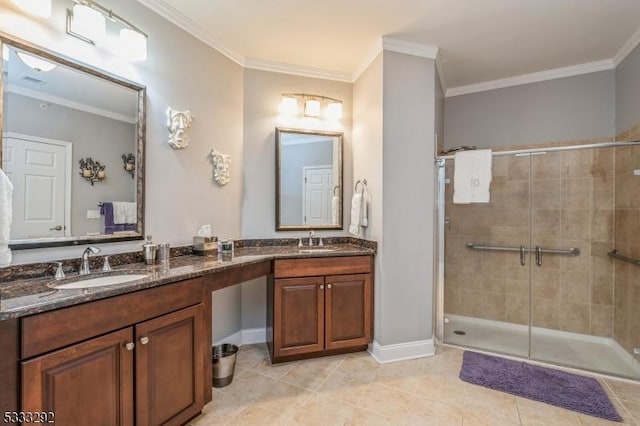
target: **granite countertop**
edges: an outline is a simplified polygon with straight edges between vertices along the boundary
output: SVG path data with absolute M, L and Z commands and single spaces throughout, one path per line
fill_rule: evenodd
M 68 274 L 66 279 L 56 281 L 51 277 L 25 279 L 0 284 L 0 321 L 47 311 L 144 289 L 202 276 L 229 269 L 280 258 L 330 257 L 374 254 L 376 250 L 353 244 L 338 244 L 315 249 L 332 249 L 332 251 L 303 252 L 308 248 L 285 246 L 249 247 L 236 249 L 234 255 L 218 255 L 214 257 L 206 257 L 189 255 L 171 258 L 168 267 L 159 264 L 147 266 L 143 263 L 132 263 L 115 267 L 112 272 L 103 273 L 98 271 L 83 279 L 108 275 L 135 274 L 145 274 L 149 277 L 126 283 L 83 289 L 54 289 L 52 285 L 72 282 L 80 279 L 77 274 Z

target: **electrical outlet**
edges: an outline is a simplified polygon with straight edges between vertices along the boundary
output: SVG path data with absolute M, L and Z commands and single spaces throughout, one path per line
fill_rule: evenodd
M 86 214 L 87 219 L 99 219 L 100 217 L 100 211 L 98 210 L 87 210 L 87 216 Z

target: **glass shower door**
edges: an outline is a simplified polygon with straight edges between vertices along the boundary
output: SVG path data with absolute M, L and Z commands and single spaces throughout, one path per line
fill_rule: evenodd
M 493 156 L 493 176 L 490 203 L 453 204 L 453 185 L 454 165 L 452 159 L 446 162 L 445 207 L 444 305 L 443 337 L 443 342 L 525 357 L 529 356 L 530 292 L 530 276 L 531 254 L 528 249 L 531 244 L 530 238 L 531 218 L 530 210 L 531 188 L 531 164 L 529 155 L 521 156 Z

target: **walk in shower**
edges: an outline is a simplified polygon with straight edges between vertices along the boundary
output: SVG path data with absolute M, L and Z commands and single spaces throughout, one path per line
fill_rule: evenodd
M 437 338 L 443 342 L 640 380 L 640 260 L 640 183 L 640 143 L 626 142 L 561 147 L 516 151 L 493 152 L 491 202 L 480 204 L 453 204 L 454 159 L 452 155 L 436 159 L 438 174 L 438 246 Z

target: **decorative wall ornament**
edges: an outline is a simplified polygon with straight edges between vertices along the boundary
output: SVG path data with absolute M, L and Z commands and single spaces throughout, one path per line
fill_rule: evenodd
M 79 160 L 80 171 L 79 175 L 91 183 L 92 187 L 96 181 L 98 182 L 103 180 L 106 176 L 105 170 L 106 166 L 100 164 L 100 162 L 92 160 L 89 156 L 88 158 Z
M 126 155 L 124 154 L 121 156 L 124 163 L 123 167 L 126 172 L 129 173 L 132 178 L 134 178 L 135 172 L 135 156 L 131 153 L 130 153 Z
M 167 126 L 170 133 L 168 142 L 171 147 L 175 149 L 183 149 L 189 146 L 190 140 L 188 133 L 188 129 L 190 128 L 192 121 L 192 114 L 189 110 L 181 111 L 174 110 L 170 107 L 166 111 L 167 119 Z
M 218 185 L 222 186 L 230 182 L 230 168 L 231 160 L 230 155 L 225 154 L 218 152 L 215 148 L 210 152 L 210 157 L 213 167 L 213 179 Z

